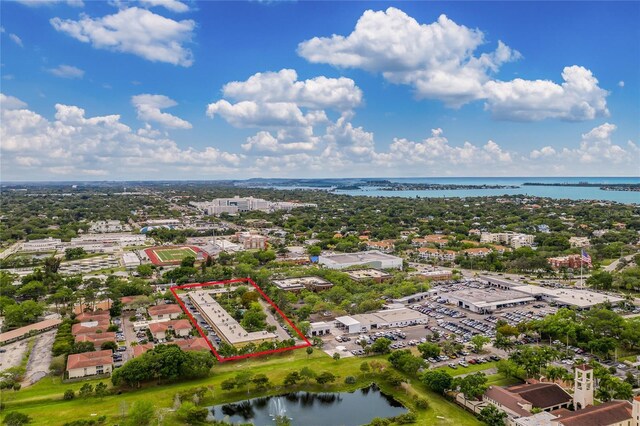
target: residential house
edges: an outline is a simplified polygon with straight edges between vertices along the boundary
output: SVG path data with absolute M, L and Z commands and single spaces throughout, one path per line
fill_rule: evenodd
M 162 305 L 158 305 L 152 306 L 147 309 L 148 313 L 151 317 L 152 320 L 158 320 L 175 319 L 184 313 L 181 308 L 178 304 L 164 304 Z
M 100 351 L 88 352 L 76 354 L 69 354 L 67 361 L 67 375 L 69 379 L 80 378 L 97 375 L 110 374 L 113 369 L 113 350 L 102 350 Z
M 210 351 L 211 349 L 207 342 L 204 338 L 200 337 L 201 338 L 189 339 L 177 340 L 173 343 L 177 344 L 183 351 Z
M 192 329 L 191 323 L 185 319 L 179 320 L 172 320 L 160 322 L 153 323 L 149 324 L 149 329 L 154 338 L 159 340 L 166 339 L 168 331 L 172 331 L 176 337 L 184 337 L 189 336 Z
M 394 251 L 395 247 L 394 241 L 392 240 L 384 240 L 382 241 L 367 241 L 367 249 L 374 250 L 378 250 L 386 253 L 390 253 Z
M 115 332 L 104 332 L 100 333 L 91 333 L 79 334 L 75 336 L 75 342 L 89 342 L 93 343 L 96 349 L 100 349 L 104 343 L 111 342 L 116 342 L 116 337 Z

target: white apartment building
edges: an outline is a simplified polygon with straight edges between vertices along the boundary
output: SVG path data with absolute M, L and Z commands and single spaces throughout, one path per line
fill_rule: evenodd
M 572 248 L 577 248 L 586 247 L 590 246 L 590 239 L 587 237 L 572 237 L 568 240 Z
M 49 237 L 50 238 L 33 240 L 24 242 L 21 249 L 22 251 L 31 252 L 39 252 L 54 251 L 62 248 L 62 243 L 61 239 L 56 239 Z
M 535 237 L 533 235 L 510 232 L 496 233 L 482 232 L 480 240 L 481 243 L 500 244 L 504 244 L 509 245 L 514 248 L 527 247 L 533 246 Z

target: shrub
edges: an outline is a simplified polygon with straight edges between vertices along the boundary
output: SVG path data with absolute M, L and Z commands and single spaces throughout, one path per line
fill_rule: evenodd
M 17 412 L 9 412 L 5 417 L 3 423 L 8 426 L 20 426 L 31 422 L 31 417 L 23 413 Z
M 71 400 L 75 398 L 75 393 L 73 389 L 68 389 L 64 392 L 63 399 L 64 400 Z
M 356 382 L 356 378 L 353 376 L 347 376 L 345 379 L 345 384 L 355 384 Z
M 415 400 L 415 404 L 416 408 L 423 410 L 427 409 L 428 407 L 428 402 L 427 400 L 422 398 L 419 398 Z

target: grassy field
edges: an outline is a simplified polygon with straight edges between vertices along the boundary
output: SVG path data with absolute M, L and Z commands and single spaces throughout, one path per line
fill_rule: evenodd
M 425 398 L 429 404 L 428 410 L 417 410 L 418 419 L 417 424 L 440 425 L 480 425 L 476 418 L 448 400 L 427 390 L 416 377 L 407 377 L 410 384 L 401 389 L 393 388 L 377 379 L 373 374 L 363 375 L 359 369 L 361 362 L 374 360 L 383 361 L 387 357 L 346 358 L 336 361 L 321 351 L 316 351 L 309 357 L 304 351 L 299 350 L 278 355 L 227 363 L 215 366 L 212 375 L 208 378 L 185 382 L 162 384 L 153 383 L 136 390 L 123 390 L 120 395 L 111 395 L 101 398 L 76 399 L 64 402 L 61 397 L 66 389 L 78 390 L 86 381 L 69 384 L 61 383 L 60 378 L 46 378 L 34 385 L 16 392 L 3 392 L 1 396 L 5 409 L 2 415 L 14 410 L 31 415 L 34 425 L 59 425 L 75 419 L 89 419 L 99 415 L 108 415 L 107 423 L 112 424 L 137 400 L 151 400 L 164 415 L 161 424 L 170 426 L 180 424 L 171 413 L 176 393 L 195 387 L 206 386 L 211 390 L 210 405 L 224 403 L 260 396 L 274 395 L 297 390 L 323 392 L 352 391 L 376 381 L 385 393 L 389 394 L 408 407 L 413 407 L 416 398 Z M 248 370 L 255 374 L 266 374 L 274 386 L 263 392 L 252 392 L 248 396 L 245 391 L 223 392 L 220 387 L 221 382 L 232 377 L 239 372 Z M 316 372 L 330 371 L 338 377 L 334 385 L 323 386 L 312 383 L 285 388 L 282 383 L 287 373 L 299 369 L 308 365 Z M 344 378 L 350 375 L 356 377 L 357 381 L 354 385 L 344 385 Z M 101 380 L 92 380 L 93 386 Z M 501 377 L 491 377 L 497 382 Z
M 179 261 L 186 257 L 190 256 L 197 257 L 197 253 L 192 249 L 188 247 L 184 247 L 182 248 L 162 249 L 158 249 L 154 250 L 155 253 L 159 260 L 163 262 L 172 262 Z

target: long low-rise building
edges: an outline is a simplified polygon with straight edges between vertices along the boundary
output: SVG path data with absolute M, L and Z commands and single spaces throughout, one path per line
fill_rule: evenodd
M 214 296 L 211 292 L 199 290 L 188 293 L 188 296 L 196 310 L 201 314 L 203 318 L 214 330 L 221 340 L 235 347 L 241 347 L 250 343 L 259 344 L 266 341 L 275 341 L 277 336 L 273 333 L 265 331 L 260 331 L 250 332 L 246 331 L 238 321 L 234 318 L 216 301 Z
M 478 313 L 490 313 L 502 308 L 526 304 L 537 300 L 533 297 L 518 291 L 495 288 L 490 287 L 488 288 L 471 288 L 440 294 L 434 293 L 441 298 L 445 299 L 447 303 Z
M 617 304 L 623 302 L 624 298 L 617 296 L 585 289 L 573 288 L 555 288 L 532 285 L 526 285 L 501 278 L 499 279 L 486 276 L 481 276 L 479 281 L 485 282 L 496 288 L 516 291 L 539 300 L 543 300 L 550 303 L 554 303 L 560 306 L 571 306 L 580 309 L 588 309 L 594 306 L 605 303 Z
M 386 280 L 393 278 L 392 274 L 377 269 L 369 268 L 361 269 L 349 271 L 346 271 L 347 275 L 352 279 L 359 282 L 370 280 L 375 282 L 380 283 Z
M 373 329 L 377 329 L 401 327 L 420 324 L 425 324 L 430 320 L 428 316 L 412 309 L 404 308 L 382 310 L 374 313 L 360 314 L 349 316 L 343 316 L 335 319 L 335 323 L 336 327 L 343 329 L 348 333 L 353 333 L 368 332 Z
M 36 323 L 32 324 L 0 334 L 0 345 L 3 345 L 20 340 L 35 334 L 41 333 L 58 327 L 63 322 L 59 319 L 49 319 Z
M 522 285 L 512 288 L 515 290 L 529 295 L 545 301 L 554 303 L 560 306 L 570 306 L 582 309 L 587 309 L 600 304 L 607 303 L 616 304 L 624 301 L 625 299 L 621 297 L 606 294 L 584 289 L 562 288 L 553 288 L 530 285 Z
M 305 277 L 291 278 L 276 280 L 272 283 L 281 290 L 288 291 L 298 292 L 304 289 L 312 291 L 318 291 L 330 289 L 333 285 L 332 283 L 320 277 L 314 276 L 309 276 Z
M 88 352 L 76 354 L 72 354 L 68 356 L 66 369 L 69 379 L 79 378 L 96 375 L 108 374 L 112 372 L 113 368 L 112 350 L 102 350 L 100 351 Z
M 344 269 L 355 266 L 367 266 L 378 269 L 403 269 L 403 259 L 399 257 L 376 251 L 364 251 L 366 252 L 319 255 L 318 263 L 330 269 Z

